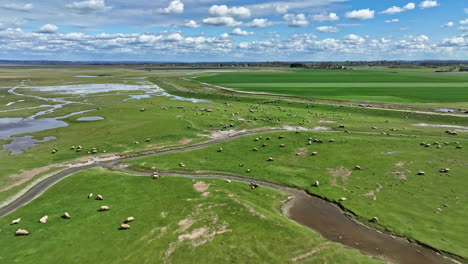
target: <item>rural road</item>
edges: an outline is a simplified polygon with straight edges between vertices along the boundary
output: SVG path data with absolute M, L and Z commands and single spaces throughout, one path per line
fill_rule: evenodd
M 195 175 L 171 173 L 161 175 L 167 177 L 206 178 L 224 179 L 249 183 L 254 182 L 263 187 L 267 187 L 279 190 L 289 194 L 291 198 L 283 208 L 283 215 L 316 231 L 326 238 L 360 250 L 374 256 L 383 256 L 387 259 L 403 264 L 420 263 L 458 263 L 450 259 L 442 256 L 430 249 L 409 242 L 405 239 L 392 236 L 374 230 L 355 221 L 349 217 L 337 206 L 320 198 L 308 194 L 304 191 L 257 180 L 220 174 L 204 175 Z M 121 169 L 116 163 L 136 158 L 155 156 L 196 149 L 243 137 L 255 135 L 260 133 L 286 131 L 298 128 L 289 128 L 261 129 L 250 131 L 241 131 L 236 134 L 226 135 L 210 141 L 193 145 L 139 155 L 127 156 L 111 161 L 101 162 L 81 167 L 71 168 L 46 179 L 30 189 L 26 194 L 0 210 L 0 218 L 5 216 L 35 199 L 56 183 L 72 174 L 95 167 L 102 167 L 118 171 L 124 171 L 145 176 L 149 174 Z

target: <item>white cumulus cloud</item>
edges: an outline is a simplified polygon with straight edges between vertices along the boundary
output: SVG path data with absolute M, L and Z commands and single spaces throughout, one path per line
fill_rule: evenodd
M 248 27 L 253 28 L 262 28 L 267 27 L 272 25 L 272 21 L 271 23 L 268 19 L 255 19 L 245 25 Z
M 253 35 L 256 33 L 252 32 L 245 31 L 240 28 L 235 28 L 231 33 L 232 35 L 243 36 Z
M 439 3 L 435 0 L 424 0 L 426 1 L 422 1 L 419 5 L 420 8 L 423 9 L 435 7 L 439 5 Z
M 220 17 L 228 17 L 239 18 L 243 19 L 250 18 L 251 14 L 251 10 L 245 7 L 234 7 L 230 8 L 225 5 L 214 5 L 209 8 L 209 13 L 211 16 Z
M 328 21 L 335 21 L 339 20 L 339 15 L 338 17 L 336 13 L 328 13 L 330 14 L 324 13 L 320 13 L 322 14 L 313 15 L 312 18 L 315 21 L 321 22 Z
M 275 7 L 276 12 L 279 14 L 284 14 L 288 12 L 289 8 L 287 5 L 279 5 Z
M 385 20 L 386 23 L 395 23 L 399 22 L 399 19 L 393 19 L 389 20 Z
M 180 14 L 184 12 L 184 4 L 179 0 L 172 0 L 167 8 L 162 8 L 159 10 L 161 13 L 168 14 Z
M 366 9 L 356 10 L 348 12 L 345 13 L 345 17 L 349 19 L 356 20 L 366 20 L 374 18 L 375 11 L 368 8 Z
M 409 3 L 403 7 L 393 6 L 381 12 L 383 14 L 393 14 L 400 13 L 405 11 L 412 10 L 415 8 L 415 4 L 413 3 Z
M 453 22 L 448 22 L 448 23 L 441 26 L 443 28 L 452 27 L 456 24 Z
M 189 20 L 188 22 L 187 20 L 183 26 L 189 28 L 197 28 L 201 26 L 197 23 L 197 22 L 193 20 Z
M 289 26 L 292 27 L 305 27 L 309 25 L 309 23 L 305 15 L 303 14 L 296 14 L 298 15 L 292 14 L 285 14 L 283 17 L 283 19 L 289 22 Z
M 37 33 L 52 34 L 57 32 L 59 28 L 57 26 L 50 24 L 47 24 L 43 25 L 40 29 L 36 31 Z
M 467 25 L 468 23 L 468 18 L 460 21 L 458 22 L 463 25 Z
M 329 26 L 319 26 L 321 27 L 318 27 L 315 29 L 319 32 L 328 33 L 336 33 L 340 31 L 337 27 Z
M 203 19 L 203 23 L 214 26 L 225 26 L 232 27 L 237 26 L 242 24 L 242 22 L 239 22 L 234 19 L 235 18 L 229 17 L 209 17 L 211 18 L 207 18 Z
M 84 13 L 101 12 L 106 11 L 111 9 L 112 7 L 106 5 L 104 0 L 85 0 L 87 1 L 76 2 L 70 3 L 72 4 L 67 4 L 66 7 L 75 11 L 79 13 Z

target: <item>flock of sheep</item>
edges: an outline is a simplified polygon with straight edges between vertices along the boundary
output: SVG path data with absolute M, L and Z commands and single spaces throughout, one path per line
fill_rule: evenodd
M 126 219 L 126 220 L 121 224 L 119 229 L 122 230 L 130 229 L 130 227 L 129 223 L 134 221 L 136 219 L 132 216 L 127 218 Z M 15 231 L 15 235 L 18 236 L 26 236 L 30 234 L 29 230 L 19 228 Z M 38 222 L 42 224 L 46 224 L 49 217 L 48 215 L 44 215 L 46 216 L 41 217 Z M 111 210 L 109 206 L 104 205 L 99 207 L 98 211 L 106 211 Z M 16 225 L 20 223 L 22 218 L 18 218 L 11 221 L 11 225 Z M 67 212 L 65 212 L 61 217 L 64 219 L 71 219 L 71 215 Z M 99 195 L 96 196 L 96 200 L 103 200 L 103 196 L 99 194 Z M 93 197 L 93 193 L 91 193 L 87 196 L 89 200 Z

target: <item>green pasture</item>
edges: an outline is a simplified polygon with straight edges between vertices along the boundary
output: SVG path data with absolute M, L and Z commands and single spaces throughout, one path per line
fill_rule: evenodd
M 466 173 L 467 148 L 455 149 L 460 145 L 468 145 L 468 140 L 454 140 L 429 137 L 327 132 L 304 132 L 298 132 L 263 134 L 261 139 L 257 136 L 251 136 L 197 150 L 132 160 L 132 168 L 149 171 L 152 166 L 162 171 L 209 172 L 220 172 L 238 175 L 305 189 L 312 193 L 338 203 L 355 214 L 364 222 L 375 217 L 379 218 L 378 227 L 463 257 L 468 257 L 466 246 L 468 241 L 464 231 L 468 229 L 465 219 L 468 215 L 468 199 Z M 438 172 L 443 168 L 451 168 L 449 173 Z M 420 142 L 431 143 L 431 147 L 420 146 Z M 440 141 L 441 149 L 435 146 L 433 141 Z M 324 143 L 315 143 L 313 139 L 322 139 Z M 320 182 L 320 187 L 313 187 L 316 180 Z M 348 201 L 340 202 L 340 197 L 346 197 Z M 186 164 L 185 168 L 178 167 L 180 162 Z M 361 166 L 362 170 L 354 170 L 355 165 Z M 417 175 L 419 171 L 424 171 L 426 175 Z M 278 139 L 281 134 L 285 139 Z M 271 156 L 275 161 L 268 161 Z M 316 157 L 310 154 L 317 152 Z M 328 142 L 332 138 L 336 142 Z
M 211 179 L 196 180 L 180 178 L 165 178 L 159 180 L 119 173 L 113 173 L 98 169 L 93 169 L 71 176 L 56 184 L 40 197 L 6 217 L 0 218 L 0 258 L 3 263 L 82 263 L 91 262 L 124 263 L 246 263 L 254 262 L 285 263 L 314 249 L 319 252 L 298 259 L 300 263 L 381 263 L 356 251 L 326 240 L 313 231 L 282 216 L 280 212 L 281 201 L 286 199 L 285 194 L 268 188 L 251 190 L 248 184 Z M 204 196 L 192 187 L 199 180 L 209 185 Z M 129 230 L 119 230 L 120 225 L 129 216 L 136 218 Z M 30 236 L 21 237 L 13 236 L 18 227 L 30 231 Z M 104 197 L 103 201 L 87 198 L 89 193 L 100 194 Z M 45 215 L 50 216 L 46 224 L 38 224 L 38 219 Z M 97 211 L 101 205 L 108 205 L 111 210 L 104 212 Z M 18 225 L 10 225 L 10 221 L 17 218 L 23 219 Z M 66 211 L 72 216 L 69 220 L 60 218 Z

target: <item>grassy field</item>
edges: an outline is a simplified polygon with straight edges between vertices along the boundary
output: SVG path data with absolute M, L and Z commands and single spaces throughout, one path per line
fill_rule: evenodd
M 290 95 L 303 97 L 346 100 L 403 103 L 431 103 L 468 102 L 468 74 L 441 74 L 413 71 L 406 71 L 400 72 L 394 69 L 390 69 L 385 71 L 361 70 L 302 70 L 283 73 L 224 73 L 196 78 L 200 82 L 208 83 L 247 92 L 261 92 Z
M 297 224 L 281 215 L 279 207 L 286 195 L 264 187 L 252 192 L 248 184 L 209 179 L 203 181 L 207 186 L 200 185 L 204 190 L 195 190 L 194 186 L 198 181 L 180 178 L 166 178 L 159 180 L 94 169 L 73 175 L 57 184 L 36 200 L 10 215 L 1 219 L 0 259 L 4 263 L 85 263 L 89 262 L 124 263 L 265 263 L 286 263 L 298 257 L 298 263 L 381 263 L 358 252 L 327 241 L 306 227 Z M 121 223 L 129 216 L 136 217 L 129 230 L 118 230 Z M 14 237 L 14 231 L 18 228 L 26 229 L 32 233 L 26 237 Z M 86 198 L 90 192 L 103 195 L 104 201 Z M 46 224 L 38 224 L 38 219 L 45 215 L 50 216 Z M 8 222 L 19 217 L 23 218 L 20 224 L 11 226 Z M 110 206 L 110 210 L 106 212 L 96 211 L 102 205 Z M 68 220 L 61 218 L 66 210 L 72 218 Z M 309 256 L 302 256 L 315 249 L 316 253 Z
M 0 87 L 13 87 L 27 79 L 26 85 L 41 86 L 106 83 L 135 84 L 142 81 L 154 83 L 172 95 L 208 100 L 208 102 L 195 103 L 158 96 L 137 100 L 124 101 L 131 95 L 146 93 L 142 91 L 123 91 L 74 96 L 27 89 L 17 89 L 27 96 L 64 97 L 75 102 L 39 118 L 54 118 L 85 110 L 93 111 L 63 119 L 69 126 L 27 134 L 37 139 L 52 136 L 57 138 L 26 150 L 24 154 L 12 156 L 8 151 L 0 151 L 0 201 L 6 200 L 32 181 L 66 163 L 84 162 L 96 157 L 152 151 L 173 146 L 180 146 L 209 140 L 208 135 L 222 131 L 295 126 L 311 129 L 329 130 L 325 132 L 284 132 L 286 139 L 280 140 L 275 133 L 270 141 L 253 141 L 253 136 L 194 151 L 134 161 L 134 167 L 140 169 L 155 167 L 162 170 L 216 171 L 251 177 L 302 188 L 335 202 L 344 195 L 349 200 L 341 204 L 364 221 L 379 216 L 377 227 L 424 242 L 432 246 L 468 258 L 465 246 L 468 242 L 464 236 L 467 194 L 464 190 L 468 187 L 462 178 L 466 167 L 468 130 L 458 129 L 458 136 L 445 134 L 447 128 L 436 125 L 467 126 L 466 117 L 427 115 L 406 110 L 401 112 L 299 100 L 279 100 L 269 95 L 255 96 L 210 89 L 190 79 L 192 71 L 149 70 L 137 67 L 42 67 L 0 68 Z M 383 69 L 346 71 L 301 71 L 266 73 L 261 71 L 212 75 L 203 72 L 197 80 L 217 84 L 217 80 L 249 88 L 261 89 L 275 83 L 276 89 L 283 89 L 283 83 L 289 83 L 288 93 L 293 89 L 301 93 L 311 88 L 323 90 L 323 98 L 349 97 L 358 100 L 365 98 L 396 102 L 443 102 L 463 106 L 466 101 L 466 75 L 442 75 L 419 71 L 402 71 L 398 74 Z M 159 205 L 149 204 L 173 184 L 189 181 L 181 179 L 168 179 L 163 189 L 152 190 L 147 184 L 137 185 L 146 179 L 93 171 L 68 179 L 53 188 L 17 213 L 34 212 L 34 219 L 25 220 L 26 227 L 34 229 L 36 218 L 57 208 L 62 213 L 64 203 L 75 199 L 56 199 L 79 193 L 69 190 L 73 186 L 87 195 L 87 179 L 112 193 L 129 188 L 135 192 L 124 194 L 129 205 L 122 213 L 140 203 L 145 210 Z M 220 261 L 245 262 L 247 256 L 266 254 L 267 261 L 280 263 L 315 248 L 301 233 L 304 229 L 288 223 L 285 234 L 297 227 L 287 238 L 294 250 L 277 251 L 285 256 L 280 258 L 273 243 L 266 246 L 251 240 L 239 260 L 232 254 Z M 0 88 L 0 118 L 27 117 L 45 108 L 23 109 L 51 103 L 29 97 L 12 95 Z M 68 248 L 77 247 L 74 241 L 89 242 L 78 239 L 78 228 L 74 226 L 74 235 L 42 245 L 36 249 L 32 244 L 22 244 L 30 254 L 0 250 L 7 260 L 27 262 L 64 241 L 69 241 Z M 265 214 L 274 214 L 281 195 L 269 190 L 263 197 L 246 196 L 246 201 L 265 209 Z M 135 256 L 137 262 L 151 261 L 150 251 L 155 250 L 162 255 L 172 241 L 168 238 Z M 334 244 L 333 251 L 316 261 L 339 262 L 355 254 Z M 192 254 L 209 262 L 218 261 L 212 253 L 222 249 L 217 244 Z M 106 242 L 114 252 L 126 241 L 139 240 L 132 236 L 121 238 L 109 236 L 117 242 Z M 106 245 L 91 244 L 81 253 L 96 257 Z M 451 142 L 448 146 L 424 148 L 419 146 L 420 141 Z M 91 225 L 88 240 L 106 241 L 104 237 L 92 236 L 98 227 L 88 220 L 82 225 Z M 190 192 L 176 195 L 167 191 L 162 199 L 167 202 L 172 199 L 188 199 Z M 183 254 L 175 250 L 170 259 L 177 263 L 189 262 Z M 89 122 L 76 121 L 82 116 L 101 116 L 104 120 Z M 136 242 L 120 254 L 126 254 L 144 246 L 144 242 Z M 232 225 L 252 231 L 252 223 L 240 223 L 238 218 Z M 250 237 L 245 229 L 230 241 L 241 244 L 241 237 Z M 308 137 L 325 139 L 325 143 L 308 145 Z M 278 240 L 264 228 L 261 232 L 264 240 Z M 78 213 L 84 212 L 87 201 L 77 202 Z M 175 215 L 169 220 L 175 223 L 187 213 L 182 204 L 183 215 Z M 73 151 L 70 146 L 84 146 L 84 152 Z M 438 173 L 439 168 L 451 168 L 448 174 Z M 426 176 L 415 176 L 418 170 L 426 170 Z M 321 183 L 319 188 L 310 187 L 316 179 Z M 88 153 L 94 147 L 100 151 L 95 156 Z M 357 163 L 364 168 L 360 171 L 351 170 Z M 454 149 L 458 140 L 466 149 Z M 178 167 L 179 161 L 188 164 L 184 169 Z M 0 225 L 7 223 L 11 219 L 0 219 Z M 82 75 L 100 76 L 91 78 L 75 77 Z M 270 156 L 274 157 L 274 162 L 265 161 Z M 0 227 L 7 233 L 14 229 Z M 46 255 L 40 262 L 50 261 Z M 10 140 L 1 140 L 0 144 L 6 144 Z M 51 154 L 54 147 L 60 151 Z M 318 156 L 309 156 L 317 150 Z M 141 193 L 134 185 L 143 188 Z M 19 101 L 9 106 L 5 105 L 14 101 Z M 217 153 L 219 146 L 225 150 Z M 36 237 L 35 231 L 28 239 Z M 252 173 L 244 172 L 251 167 Z M 188 183 L 185 190 L 191 190 Z M 212 193 L 210 199 L 218 196 Z M 284 142 L 285 148 L 278 147 Z
M 253 140 L 259 136 L 253 136 L 196 150 L 156 157 L 144 158 L 132 161 L 135 169 L 148 169 L 155 166 L 158 170 L 179 171 L 214 171 L 228 173 L 306 189 L 312 193 L 341 204 L 365 221 L 378 216 L 380 228 L 417 240 L 435 247 L 468 258 L 466 246 L 468 242 L 464 231 L 468 229 L 465 219 L 468 215 L 468 185 L 465 179 L 468 153 L 466 149 L 457 149 L 454 140 L 449 140 L 449 145 L 445 146 L 442 142 L 447 140 L 434 137 L 394 136 L 347 133 L 321 132 L 284 133 L 264 134 L 259 141 Z M 440 141 L 442 148 L 419 146 L 422 140 L 431 144 L 435 141 Z M 313 139 L 322 139 L 325 143 L 308 143 L 309 137 Z M 440 168 L 450 168 L 450 173 L 439 173 Z M 460 145 L 468 145 L 468 140 L 458 140 Z M 312 186 L 317 179 L 320 183 L 319 188 Z M 339 202 L 340 197 L 346 197 L 349 201 Z M 178 166 L 181 161 L 188 166 L 182 168 Z M 354 170 L 355 165 L 361 166 L 363 170 Z M 425 175 L 417 175 L 419 171 L 425 171 Z M 273 157 L 274 161 L 267 161 L 268 157 Z M 317 156 L 312 156 L 312 152 L 317 152 Z M 336 142 L 327 142 L 332 138 Z M 217 152 L 221 146 L 223 152 Z M 280 134 L 286 138 L 279 139 Z

